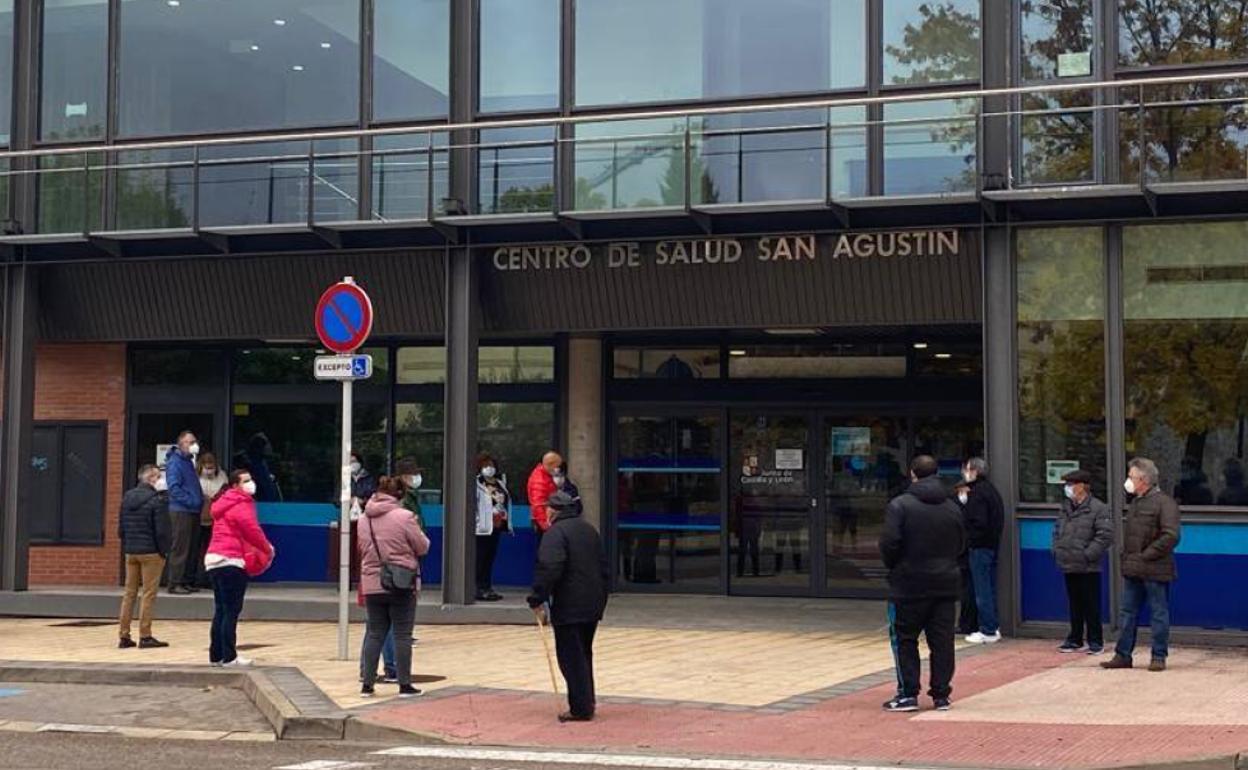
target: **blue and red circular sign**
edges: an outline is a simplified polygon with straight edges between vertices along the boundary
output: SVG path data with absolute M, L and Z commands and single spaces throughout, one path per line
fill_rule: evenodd
M 360 347 L 366 340 L 371 332 L 374 317 L 371 300 L 365 292 L 351 280 L 347 279 L 332 286 L 323 293 L 316 307 L 315 326 L 319 339 L 325 347 L 339 354 L 351 353 Z

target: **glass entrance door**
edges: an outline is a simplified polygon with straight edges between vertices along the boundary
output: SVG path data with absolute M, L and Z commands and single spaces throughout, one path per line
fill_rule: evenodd
M 730 586 L 733 593 L 784 594 L 809 594 L 813 588 L 811 546 L 819 500 L 813 495 L 816 467 L 811 450 L 812 417 L 804 413 L 733 411 L 730 418 L 728 473 L 730 481 Z

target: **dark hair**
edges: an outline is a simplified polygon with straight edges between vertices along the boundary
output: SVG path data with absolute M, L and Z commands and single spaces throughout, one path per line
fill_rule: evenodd
M 402 476 L 407 475 L 414 475 L 422 470 L 416 458 L 410 456 L 406 456 L 395 462 L 395 469 L 396 475 Z
M 231 472 L 229 478 L 229 484 L 231 487 L 235 487 L 239 485 L 243 476 L 252 476 L 250 469 L 240 468 Z
M 193 436 L 194 432 L 190 430 L 183 430 L 178 434 L 177 441 L 179 444 L 186 436 Z
M 378 482 L 377 491 L 395 498 L 400 499 L 404 497 L 408 491 L 406 483 L 399 476 L 382 476 Z
M 220 471 L 220 466 L 215 455 L 211 452 L 205 452 L 198 457 L 197 464 L 197 471 L 202 473 L 204 466 L 210 463 Z
M 158 470 L 158 466 L 150 463 L 146 463 L 140 467 L 137 474 L 137 478 L 139 482 L 143 482 L 146 480 L 146 476 L 153 470 Z
M 935 458 L 930 455 L 919 455 L 914 458 L 911 463 L 910 469 L 916 478 L 920 479 L 929 477 L 935 475 L 938 470 L 938 464 Z
M 493 465 L 497 468 L 497 463 L 492 455 L 487 452 L 481 452 L 477 458 L 477 468 L 481 469 L 489 465 Z

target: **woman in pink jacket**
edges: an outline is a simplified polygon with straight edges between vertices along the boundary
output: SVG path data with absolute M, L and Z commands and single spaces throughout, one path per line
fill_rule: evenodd
M 205 566 L 214 590 L 215 604 L 211 630 L 210 665 L 231 667 L 251 665 L 251 660 L 238 657 L 236 649 L 236 628 L 243 606 L 248 579 L 264 572 L 272 562 L 276 552 L 259 525 L 254 500 L 256 485 L 248 471 L 236 470 L 231 474 L 228 488 L 211 506 L 213 522 L 212 536 L 205 558 Z
M 364 515 L 359 521 L 357 544 L 360 554 L 360 578 L 367 614 L 367 633 L 364 655 L 362 695 L 372 697 L 379 656 L 388 632 L 393 631 L 396 648 L 397 674 L 400 698 L 413 697 L 421 693 L 411 685 L 412 633 L 420 583 L 418 558 L 426 554 L 430 545 L 413 512 L 401 506 L 408 489 L 400 478 L 385 476 L 378 482 L 378 490 L 366 504 Z M 382 585 L 382 564 L 416 572 L 409 590 L 391 591 Z

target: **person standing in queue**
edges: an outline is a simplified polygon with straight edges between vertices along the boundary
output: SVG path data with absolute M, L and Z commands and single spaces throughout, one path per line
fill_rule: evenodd
M 593 666 L 593 640 L 607 604 L 610 568 L 600 535 L 594 527 L 583 519 L 578 499 L 560 490 L 548 498 L 547 505 L 552 517 L 539 552 L 532 590 L 526 601 L 539 619 L 553 626 L 559 667 L 566 681 L 569 710 L 559 715 L 560 722 L 589 721 L 595 717 L 596 703 Z
M 975 633 L 979 630 L 978 612 L 976 603 L 973 578 L 969 562 L 969 553 L 965 551 L 959 559 L 959 566 L 961 574 L 962 591 L 959 603 L 958 633 L 965 636 Z M 964 526 L 966 526 L 966 507 L 969 501 L 970 486 L 963 481 L 956 485 L 954 491 L 962 513 Z
M 361 567 L 360 579 L 367 615 L 367 634 L 364 652 L 362 696 L 373 696 L 378 661 L 387 635 L 393 632 L 396 657 L 396 670 L 400 699 L 421 695 L 421 691 L 412 686 L 412 636 L 420 584 L 419 558 L 429 551 L 430 543 L 412 512 L 401 506 L 408 489 L 399 477 L 384 476 L 379 480 L 377 492 L 368 502 L 359 524 L 358 543 Z
M 919 710 L 920 676 L 919 635 L 924 635 L 931 653 L 929 694 L 938 710 L 948 710 L 951 706 L 952 680 L 955 669 L 955 625 L 960 586 L 959 558 L 965 548 L 966 539 L 960 511 L 937 475 L 938 462 L 930 455 L 919 455 L 911 463 L 911 486 L 888 504 L 879 547 L 885 565 L 888 569 L 889 599 L 895 610 L 894 625 L 902 691 L 882 706 L 889 712 L 913 712 Z
M 496 461 L 489 453 L 482 453 L 477 460 L 478 472 L 476 480 L 477 491 L 476 500 L 476 600 L 490 602 L 500 601 L 503 597 L 494 590 L 492 573 L 502 534 L 510 532 L 512 503 L 510 494 L 506 486 L 506 479 L 499 471 Z
M 1075 470 L 1063 476 L 1064 498 L 1053 532 L 1052 551 L 1059 570 L 1063 573 L 1069 602 L 1070 632 L 1058 649 L 1063 653 L 1075 653 L 1082 649 L 1086 638 L 1088 655 L 1102 654 L 1104 645 L 1101 612 L 1101 561 L 1113 543 L 1113 521 L 1109 507 L 1091 494 L 1092 475 L 1086 470 Z
M 197 469 L 201 490 L 203 494 L 203 502 L 198 541 L 199 545 L 198 553 L 192 554 L 196 569 L 194 585 L 200 588 L 212 588 L 204 566 L 204 561 L 211 538 L 212 528 L 211 505 L 224 493 L 228 486 L 228 475 L 220 466 L 214 454 L 206 451 L 198 459 Z
M 965 511 L 965 525 L 968 542 L 968 558 L 973 584 L 979 628 L 964 638 L 971 644 L 992 644 L 1001 640 L 997 607 L 998 551 L 1004 528 L 1004 502 L 999 492 L 988 478 L 989 466 L 983 458 L 973 457 L 965 462 L 963 476 L 969 490 Z
M 166 456 L 165 475 L 167 480 L 169 500 L 169 512 L 172 528 L 172 544 L 168 567 L 168 593 L 173 594 L 190 594 L 199 591 L 194 585 L 195 574 L 198 568 L 193 561 L 193 555 L 198 553 L 197 543 L 203 506 L 203 496 L 195 465 L 200 448 L 194 432 L 182 431 Z
M 211 665 L 229 667 L 249 666 L 253 661 L 237 656 L 237 625 L 242 609 L 249 579 L 264 572 L 275 557 L 275 550 L 259 525 L 254 498 L 257 486 L 248 470 L 236 470 L 231 474 L 228 489 L 212 504 L 213 533 L 204 562 L 214 589 L 214 609 L 209 656 Z
M 531 511 L 532 525 L 536 541 L 535 548 L 540 552 L 542 538 L 550 526 L 550 518 L 548 510 L 548 499 L 562 487 L 564 479 L 562 469 L 564 461 L 558 452 L 550 451 L 545 454 L 529 476 L 526 487 Z
M 143 649 L 167 647 L 168 643 L 156 639 L 152 634 L 152 617 L 161 575 L 171 544 L 170 520 L 168 514 L 168 497 L 162 472 L 155 465 L 146 464 L 138 472 L 138 484 L 123 496 L 119 520 L 119 536 L 125 556 L 125 589 L 119 616 L 119 649 L 138 647 Z M 130 637 L 135 600 L 139 600 L 140 639 L 137 643 Z

